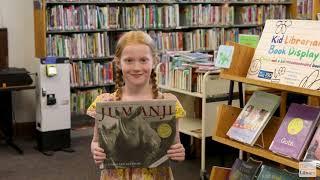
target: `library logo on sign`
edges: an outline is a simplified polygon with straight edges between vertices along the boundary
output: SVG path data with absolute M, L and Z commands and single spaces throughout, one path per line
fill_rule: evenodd
M 316 163 L 314 162 L 299 162 L 299 177 L 316 177 Z

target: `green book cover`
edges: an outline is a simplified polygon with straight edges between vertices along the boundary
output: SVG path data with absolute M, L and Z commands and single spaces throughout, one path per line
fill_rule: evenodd
M 298 175 L 299 174 L 290 173 L 284 170 L 277 168 L 265 165 L 262 165 L 260 172 L 257 178 L 257 180 L 298 180 L 300 179 Z
M 241 44 L 249 46 L 255 48 L 257 47 L 259 40 L 259 36 L 257 35 L 241 34 L 239 34 L 239 44 Z

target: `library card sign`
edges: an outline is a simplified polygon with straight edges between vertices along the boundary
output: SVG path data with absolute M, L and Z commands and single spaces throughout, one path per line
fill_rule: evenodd
M 292 20 L 267 20 L 260 40 L 257 47 L 247 74 L 247 78 L 261 80 L 270 82 L 311 89 L 316 90 L 320 90 L 320 21 Z

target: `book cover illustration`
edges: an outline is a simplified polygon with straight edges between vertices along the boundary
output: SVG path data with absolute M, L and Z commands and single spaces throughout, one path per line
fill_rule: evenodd
M 298 174 L 293 173 L 289 172 L 288 171 L 273 167 L 265 165 L 262 165 L 260 169 L 260 171 L 258 175 L 257 180 L 298 180 L 302 178 L 299 178 Z
M 262 163 L 261 161 L 257 161 L 252 159 L 253 158 L 249 158 L 248 161 L 244 161 L 237 158 L 233 165 L 229 176 L 229 180 L 253 180 L 258 172 L 260 167 Z
M 260 91 L 256 91 L 249 100 L 239 115 L 234 123 L 228 131 L 227 136 L 238 141 L 248 144 L 253 145 L 274 113 L 278 107 L 280 102 L 280 98 L 279 96 Z
M 218 67 L 224 68 L 228 68 L 230 67 L 233 55 L 234 48 L 233 46 L 221 45 L 220 45 L 218 50 L 218 54 L 217 57 L 215 61 L 215 66 Z
M 310 106 L 292 103 L 289 108 L 287 113 L 282 122 L 279 129 L 276 134 L 269 148 L 272 151 L 279 154 L 298 160 L 302 158 L 303 153 L 305 150 L 308 143 L 316 127 L 318 121 L 320 109 Z
M 318 127 L 315 134 L 314 135 L 308 148 L 306 152 L 306 154 L 304 158 L 304 161 L 313 162 L 315 162 L 318 168 L 320 167 L 320 126 L 318 126 Z
M 174 142 L 176 134 L 176 130 L 175 107 L 176 101 L 174 100 L 156 99 L 158 100 L 133 101 L 123 102 L 119 101 L 101 102 L 97 103 L 96 114 L 97 112 L 96 121 L 98 125 L 99 143 L 100 147 L 103 148 L 106 154 L 107 158 L 104 162 L 104 168 L 110 169 L 115 168 L 141 167 L 148 168 L 169 166 L 169 161 L 167 155 L 167 151 Z

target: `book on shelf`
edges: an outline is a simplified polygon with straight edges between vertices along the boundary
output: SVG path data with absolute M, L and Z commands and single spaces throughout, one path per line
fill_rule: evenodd
M 248 144 L 253 146 L 256 141 L 262 132 L 264 128 L 278 107 L 280 103 L 280 97 L 276 95 L 268 93 L 261 91 L 255 91 L 239 115 L 236 120 L 228 131 L 227 136 L 238 141 Z
M 161 62 L 159 66 L 158 78 L 160 85 L 167 86 L 165 87 L 175 88 L 183 90 L 190 92 L 196 92 L 201 93 L 202 91 L 201 85 L 206 72 L 218 71 L 220 68 L 215 67 L 212 60 L 213 56 L 207 54 L 196 52 L 195 53 L 178 51 L 174 52 L 175 51 L 170 51 L 162 56 Z
M 320 127 L 319 125 L 309 145 L 304 158 L 304 161 L 311 162 L 315 162 L 318 168 L 320 168 Z
M 260 171 L 257 177 L 257 180 L 298 180 L 300 179 L 297 173 L 292 173 L 286 170 L 274 167 L 273 167 L 266 165 L 263 164 L 260 169 Z
M 111 62 L 95 63 L 91 61 L 87 62 L 80 61 L 78 62 L 74 62 L 70 64 L 70 83 L 71 87 L 79 87 L 94 86 L 107 85 L 108 83 L 112 83 L 114 78 L 113 75 L 114 74 L 113 67 L 113 63 Z
M 319 120 L 319 115 L 320 109 L 315 107 L 293 103 L 292 103 L 289 108 L 269 148 L 272 152 L 291 158 L 298 160 L 301 160 L 308 145 L 311 139 Z
M 104 168 L 116 168 L 139 167 L 143 167 L 148 168 L 169 166 L 169 161 L 167 155 L 167 151 L 174 142 L 176 135 L 175 100 L 158 99 L 156 100 L 134 101 L 120 101 L 98 102 L 96 112 L 97 112 L 96 121 L 98 124 L 99 144 L 107 155 L 107 158 L 104 162 Z
M 87 109 L 88 109 L 91 104 L 96 98 L 99 95 L 103 93 L 103 89 L 102 88 L 98 88 L 96 89 L 81 91 L 71 92 L 71 104 L 70 102 L 71 108 L 71 113 L 76 114 L 85 114 Z
M 232 60 L 234 48 L 233 46 L 221 45 L 220 44 L 217 57 L 214 62 L 215 62 L 215 66 L 223 68 L 229 68 Z
M 229 180 L 253 180 L 258 172 L 262 164 L 262 161 L 257 161 L 251 158 L 248 159 L 248 161 L 240 160 L 238 157 L 232 166 L 231 171 L 229 175 Z

